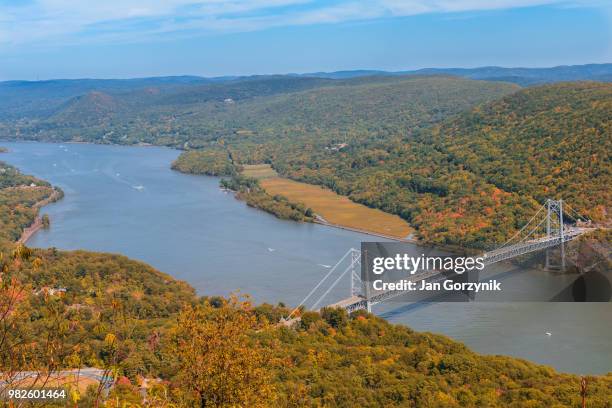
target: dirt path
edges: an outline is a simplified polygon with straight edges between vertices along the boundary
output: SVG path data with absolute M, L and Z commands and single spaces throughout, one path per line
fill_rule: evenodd
M 38 231 L 43 228 L 43 222 L 41 216 L 37 216 L 32 224 L 24 229 L 20 237 L 17 242 L 19 244 L 26 244 L 29 239 Z M 44 206 L 58 200 L 60 197 L 60 192 L 54 189 L 52 194 L 49 197 L 34 204 L 32 208 L 39 209 Z
M 24 229 L 21 235 L 21 236 L 17 242 L 19 244 L 26 244 L 29 239 L 39 230 L 43 228 L 43 224 L 41 216 L 37 216 L 33 223 L 28 227 Z

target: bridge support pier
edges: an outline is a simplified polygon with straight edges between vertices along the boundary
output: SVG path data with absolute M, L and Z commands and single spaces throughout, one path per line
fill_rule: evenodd
M 547 249 L 545 253 L 545 270 L 557 270 L 565 273 L 566 268 L 565 255 L 565 244 L 563 241 L 559 246 L 559 264 L 556 265 L 551 262 L 552 253 L 553 249 Z

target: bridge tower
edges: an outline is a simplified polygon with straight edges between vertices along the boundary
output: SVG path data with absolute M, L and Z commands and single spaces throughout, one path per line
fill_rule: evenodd
M 547 237 L 549 238 L 554 235 L 558 235 L 562 238 L 564 237 L 563 218 L 563 199 L 556 200 L 548 199 L 546 203 L 547 209 L 547 216 L 546 223 Z
M 560 265 L 553 265 L 550 261 L 550 249 L 546 249 L 546 254 L 545 269 L 558 269 L 565 272 L 565 260 L 564 237 L 563 205 L 563 199 L 556 200 L 548 199 L 546 203 L 547 210 L 546 229 L 547 238 L 552 238 L 553 236 L 557 236 L 561 238 L 560 251 Z
M 365 298 L 367 307 L 366 308 L 368 312 L 371 312 L 371 304 L 369 300 L 368 291 L 368 287 L 364 283 L 361 278 L 361 251 L 353 249 L 351 253 L 351 290 L 350 297 L 360 297 Z
M 355 267 L 360 264 L 360 253 L 356 250 L 351 250 L 351 291 L 350 296 L 361 296 L 363 289 L 363 284 L 360 275 L 360 269 Z

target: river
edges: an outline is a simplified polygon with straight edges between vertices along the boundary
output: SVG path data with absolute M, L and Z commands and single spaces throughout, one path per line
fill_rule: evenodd
M 59 144 L 2 142 L 10 151 L 1 155 L 0 159 L 62 188 L 66 195 L 61 201 L 44 207 L 43 212 L 50 215 L 52 226 L 35 234 L 27 245 L 34 247 L 51 247 L 121 253 L 146 262 L 175 277 L 188 282 L 204 295 L 226 295 L 237 290 L 253 297 L 255 302 L 284 303 L 294 305 L 300 302 L 350 247 L 359 248 L 360 241 L 380 241 L 376 237 L 324 226 L 283 221 L 261 211 L 250 208 L 219 188 L 217 178 L 181 174 L 170 169 L 170 164 L 180 153 L 175 150 L 157 147 L 130 147 L 81 144 Z M 417 330 L 444 334 L 464 343 L 479 353 L 512 355 L 552 366 L 561 371 L 594 374 L 612 371 L 612 305 L 608 303 L 434 303 L 407 307 L 394 303 L 376 306 L 374 312 L 394 323 L 405 324 Z M 332 303 L 349 295 L 349 280 L 344 278 L 324 299 L 322 303 Z M 523 270 L 520 279 L 536 282 L 546 278 L 541 271 Z M 429 252 L 427 248 L 415 248 L 416 251 Z

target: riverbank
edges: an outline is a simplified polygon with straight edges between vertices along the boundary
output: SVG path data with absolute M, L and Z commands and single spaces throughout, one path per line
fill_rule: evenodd
M 382 238 L 394 241 L 401 242 L 405 242 L 413 244 L 422 245 L 422 243 L 415 239 L 411 238 L 400 238 L 371 231 L 347 226 L 330 223 L 320 217 L 315 219 L 311 222 L 329 227 L 336 228 L 359 233 Z
M 281 177 L 273 170 L 269 164 L 261 164 L 257 165 L 244 165 L 242 175 L 251 178 L 256 179 L 263 190 L 271 196 L 283 196 L 293 203 L 299 203 L 313 211 L 315 215 L 306 221 L 322 225 L 395 241 L 435 248 L 457 254 L 480 253 L 477 249 L 448 245 L 429 243 L 414 238 L 415 230 L 404 220 L 400 217 L 353 201 L 326 188 Z
M 272 197 L 284 197 L 291 203 L 298 204 L 309 210 L 308 221 L 325 225 L 403 242 L 417 242 L 412 237 L 414 230 L 405 220 L 398 216 L 356 202 L 327 188 L 282 177 L 268 164 L 257 164 L 255 165 L 243 165 L 241 174 L 248 179 L 254 179 L 265 193 Z
M 301 203 L 332 225 L 345 227 L 360 232 L 370 232 L 376 235 L 401 240 L 409 239 L 414 230 L 408 223 L 397 215 L 387 213 L 355 202 L 346 197 L 323 187 L 296 181 L 281 177 L 270 177 L 259 180 L 262 188 L 271 196 L 280 195 L 285 197 L 291 202 Z
M 43 220 L 41 216 L 37 215 L 33 223 L 29 226 L 24 229 L 20 237 L 17 241 L 18 244 L 26 244 L 29 239 L 31 239 L 34 234 L 44 227 Z M 61 191 L 54 188 L 52 193 L 49 197 L 34 204 L 32 208 L 38 211 L 42 207 L 58 200 L 64 195 Z
M 41 229 L 43 228 L 43 226 L 42 217 L 38 216 L 37 216 L 32 224 L 24 229 L 21 236 L 17 242 L 19 244 L 26 244 L 29 239 L 37 232 Z
M 390 240 L 443 250 L 455 254 L 479 254 L 482 250 L 453 245 L 427 242 L 414 238 L 415 230 L 401 217 L 353 201 L 326 188 L 281 177 L 267 164 L 245 165 L 240 175 L 227 179 L 222 179 L 221 190 L 234 192 L 236 200 L 243 201 L 249 206 L 269 213 L 281 219 L 312 223 Z M 173 166 L 174 170 L 182 171 Z

